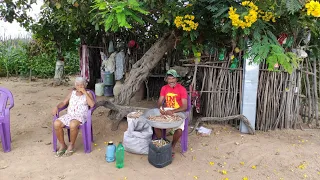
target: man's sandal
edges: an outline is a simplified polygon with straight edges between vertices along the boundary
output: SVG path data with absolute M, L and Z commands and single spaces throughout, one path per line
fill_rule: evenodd
M 174 158 L 175 154 L 175 152 L 172 152 L 172 158 Z
M 66 150 L 67 149 L 62 149 L 64 150 L 58 150 L 56 153 L 55 157 L 60 157 L 65 154 Z

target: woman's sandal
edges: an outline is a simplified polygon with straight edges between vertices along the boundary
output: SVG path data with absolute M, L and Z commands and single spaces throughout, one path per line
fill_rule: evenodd
M 60 157 L 65 154 L 66 150 L 67 149 L 62 149 L 64 150 L 58 150 L 56 153 L 55 157 Z
M 69 150 L 71 151 L 66 150 L 64 154 L 65 157 L 68 157 L 72 155 L 75 151 L 76 150 Z
M 172 152 L 172 158 L 174 158 L 175 154 L 175 152 Z

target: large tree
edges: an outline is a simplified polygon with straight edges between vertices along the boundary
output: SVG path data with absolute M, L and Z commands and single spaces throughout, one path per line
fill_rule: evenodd
M 128 104 L 130 99 L 138 89 L 138 85 L 146 78 L 150 70 L 154 68 L 164 54 L 174 48 L 179 48 L 185 55 L 197 57 L 214 49 L 226 49 L 228 60 L 238 53 L 253 57 L 252 63 L 260 63 L 266 61 L 271 71 L 277 64 L 290 73 L 297 67 L 299 60 L 295 54 L 290 52 L 292 48 L 312 49 L 313 53 L 317 51 L 319 41 L 315 41 L 320 32 L 319 13 L 319 2 L 312 0 L 307 2 L 303 0 L 264 0 L 246 1 L 224 0 L 180 0 L 176 1 L 168 0 L 145 0 L 141 1 L 133 0 L 114 0 L 110 1 L 100 0 L 47 0 L 40 19 L 35 25 L 26 15 L 25 11 L 34 1 L 15 1 L 5 0 L 0 8 L 1 15 L 9 21 L 15 19 L 23 25 L 33 29 L 34 34 L 65 44 L 72 42 L 76 37 L 81 37 L 83 43 L 88 41 L 88 37 L 93 37 L 100 32 L 115 33 L 132 33 L 153 44 L 149 50 L 133 67 L 129 76 L 125 81 L 122 91 L 115 99 L 117 104 Z M 309 41 L 304 41 L 310 34 L 313 40 Z M 280 40 L 286 37 L 287 41 L 285 43 Z

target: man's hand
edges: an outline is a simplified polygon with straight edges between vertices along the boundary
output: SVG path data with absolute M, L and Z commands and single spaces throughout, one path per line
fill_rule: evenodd
M 165 113 L 165 115 L 173 115 L 174 113 L 174 111 L 172 110 L 166 110 Z
M 166 110 L 165 112 L 162 106 L 159 108 L 159 110 L 161 114 L 161 115 L 165 115 Z
M 58 107 L 54 107 L 52 111 L 52 115 L 55 116 L 58 114 Z

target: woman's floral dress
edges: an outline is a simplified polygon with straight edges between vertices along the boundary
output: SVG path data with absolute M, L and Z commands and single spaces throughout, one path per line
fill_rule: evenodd
M 71 120 L 77 120 L 81 122 L 82 123 L 86 122 L 87 115 L 88 111 L 88 106 L 86 98 L 86 95 L 84 94 L 80 96 L 78 96 L 76 95 L 76 91 L 74 90 L 71 95 L 69 102 L 68 108 L 67 110 L 67 114 L 64 115 L 59 118 L 59 119 L 64 125 L 69 126 Z M 89 91 L 88 93 L 90 93 Z

